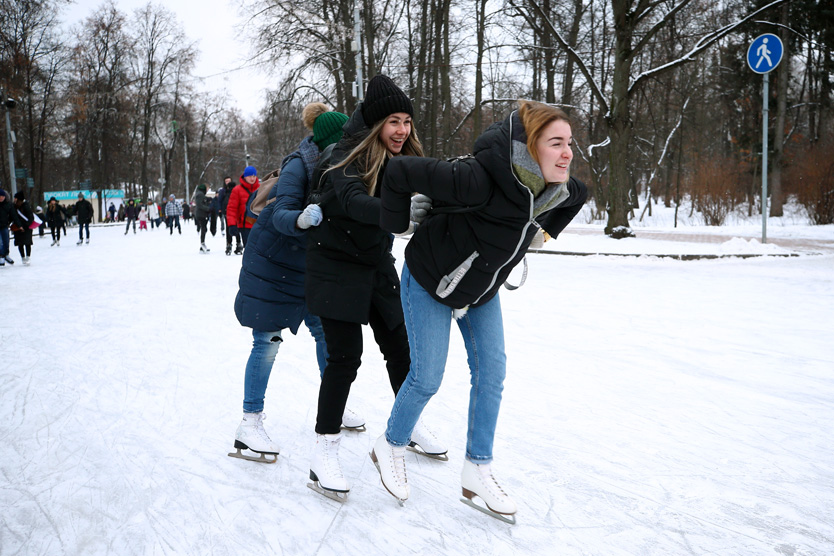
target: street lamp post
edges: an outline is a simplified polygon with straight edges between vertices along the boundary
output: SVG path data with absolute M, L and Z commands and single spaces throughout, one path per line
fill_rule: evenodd
M 16 101 L 11 98 L 4 98 L 3 103 L 5 107 L 5 116 L 7 136 L 7 148 L 9 160 L 10 182 L 12 195 L 17 194 L 16 181 L 16 172 L 14 160 L 14 152 L 13 147 L 14 139 L 14 135 L 11 129 L 11 125 L 9 111 L 15 107 Z M 0 98 L 5 97 L 5 92 L 0 90 Z

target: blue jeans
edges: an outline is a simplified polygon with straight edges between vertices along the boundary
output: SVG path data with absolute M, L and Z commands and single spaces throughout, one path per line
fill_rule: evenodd
M 453 309 L 436 301 L 412 278 L 407 265 L 403 265 L 401 281 L 401 297 L 411 352 L 411 364 L 410 371 L 397 396 L 389 418 L 385 435 L 389 443 L 396 446 L 407 446 L 413 429 L 430 398 L 437 392 L 441 383 L 447 358 Z M 482 306 L 469 309 L 465 316 L 456 321 L 464 340 L 471 377 L 466 454 L 467 459 L 476 463 L 487 463 L 493 459 L 493 444 L 506 370 L 503 323 L 499 298 L 498 295 Z
M 82 240 L 84 239 L 83 234 L 83 232 L 86 228 L 86 236 L 88 240 L 89 238 L 89 223 L 83 223 L 79 224 L 79 239 Z
M 273 365 L 282 340 L 281 331 L 263 331 L 253 330 L 253 346 L 246 367 L 245 373 L 243 410 L 248 413 L 263 412 L 266 390 Z M 316 354 L 321 376 L 326 366 L 327 350 L 321 323 L 318 317 L 308 313 L 305 319 L 305 323 L 316 341 Z
M 305 317 L 304 321 L 311 334 L 315 340 L 316 344 L 316 352 L 317 362 L 320 372 L 320 377 L 323 377 L 324 371 L 327 365 L 327 361 L 328 353 L 323 330 L 319 317 L 311 314 L 310 312 Z
M 9 228 L 5 227 L 0 230 L 0 258 L 5 258 L 9 253 L 10 245 L 10 241 Z

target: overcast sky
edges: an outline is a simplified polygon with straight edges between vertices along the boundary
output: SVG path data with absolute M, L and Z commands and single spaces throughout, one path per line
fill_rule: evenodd
M 174 13 L 189 39 L 196 42 L 200 54 L 193 75 L 204 79 L 198 89 L 220 93 L 225 88 L 237 106 L 246 117 L 253 118 L 264 102 L 267 71 L 256 68 L 237 69 L 245 65 L 250 52 L 249 46 L 246 41 L 245 17 L 238 14 L 237 0 L 164 0 L 163 6 Z M 104 0 L 78 0 L 65 9 L 62 19 L 68 28 L 81 22 L 103 4 Z M 135 9 L 145 6 L 149 0 L 115 0 L 117 7 L 128 16 L 129 22 Z

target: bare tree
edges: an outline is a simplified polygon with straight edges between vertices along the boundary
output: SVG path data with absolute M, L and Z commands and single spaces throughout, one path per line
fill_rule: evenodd
M 150 181 L 149 166 L 151 147 L 151 138 L 158 115 L 167 100 L 165 96 L 173 85 L 171 80 L 182 73 L 183 66 L 177 62 L 182 59 L 194 59 L 193 47 L 188 42 L 173 13 L 161 6 L 149 4 L 134 13 L 134 18 L 137 29 L 136 44 L 137 54 L 134 60 L 133 73 L 137 88 L 137 96 L 141 110 L 137 119 L 137 127 L 141 134 L 141 147 L 140 183 L 142 198 L 146 198 Z
M 699 34 L 697 40 L 676 59 L 646 69 L 636 77 L 632 77 L 632 68 L 635 61 L 653 40 L 659 31 L 677 14 L 692 4 L 694 0 L 678 0 L 668 7 L 666 3 L 649 0 L 611 0 L 613 27 L 615 42 L 612 79 L 607 95 L 602 85 L 595 80 L 586 61 L 568 42 L 544 10 L 539 1 L 531 0 L 529 6 L 522 5 L 516 0 L 509 0 L 514 8 L 529 20 L 540 18 L 556 40 L 574 60 L 587 81 L 605 117 L 609 140 L 609 175 L 607 197 L 608 220 L 604 232 L 613 237 L 629 237 L 634 235 L 628 223 L 630 179 L 627 165 L 632 134 L 631 103 L 641 87 L 658 76 L 694 60 L 720 39 L 767 10 L 778 6 L 789 0 L 774 0 L 763 7 L 726 25 Z
M 18 156 L 26 159 L 24 166 L 32 172 L 43 167 L 42 159 L 46 150 L 46 143 L 51 138 L 45 133 L 46 119 L 53 112 L 50 104 L 54 101 L 56 77 L 65 57 L 55 32 L 59 7 L 55 0 L 36 1 L 32 0 L 0 0 L 0 66 L 3 70 L 0 85 L 10 95 L 21 100 L 21 105 L 14 115 L 20 124 L 18 137 L 23 147 L 18 149 Z M 34 174 L 37 192 L 41 192 L 43 181 L 42 171 Z

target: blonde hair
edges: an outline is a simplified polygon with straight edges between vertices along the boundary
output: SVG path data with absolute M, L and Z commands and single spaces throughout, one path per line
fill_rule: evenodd
M 518 101 L 519 105 L 518 113 L 527 137 L 526 143 L 528 151 L 535 162 L 540 165 L 536 143 L 546 126 L 552 122 L 558 120 L 564 121 L 571 125 L 571 120 L 567 113 L 556 107 L 542 103 L 528 100 L 522 99 Z
M 302 111 L 302 120 L 303 124 L 308 130 L 312 131 L 314 126 L 315 121 L 318 116 L 329 111 L 328 107 L 324 103 L 318 102 L 314 102 L 306 105 Z
M 366 186 L 368 194 L 372 196 L 375 194 L 379 172 L 387 160 L 394 156 L 387 148 L 380 138 L 381 131 L 388 119 L 387 117 L 374 124 L 367 136 L 348 154 L 345 159 L 327 170 L 328 171 L 346 166 L 355 162 L 360 173 L 359 177 Z M 411 156 L 424 156 L 423 147 L 412 124 L 411 132 L 405 142 L 400 154 Z

